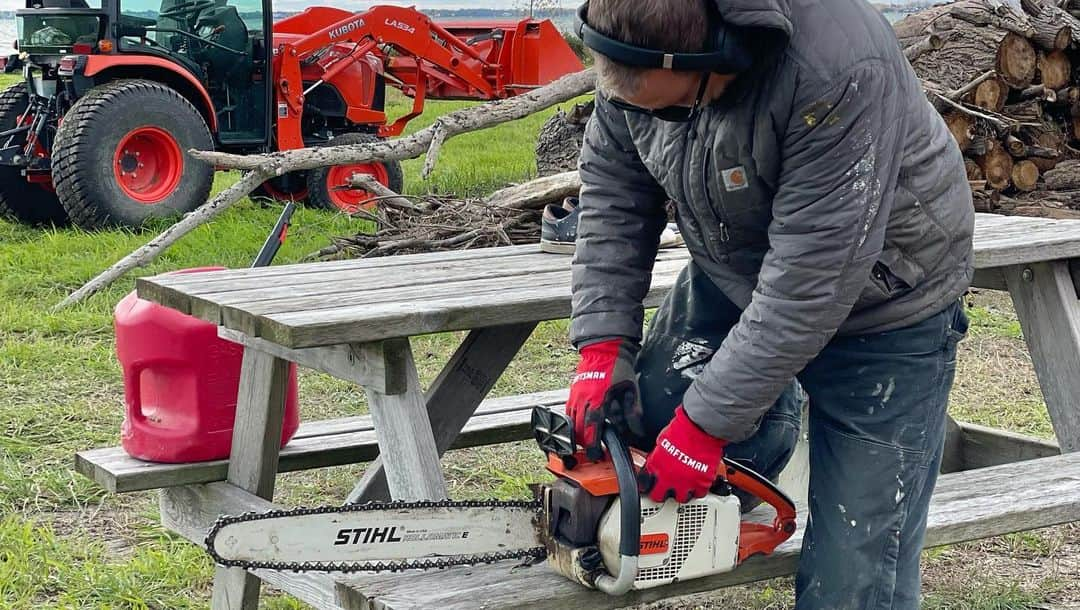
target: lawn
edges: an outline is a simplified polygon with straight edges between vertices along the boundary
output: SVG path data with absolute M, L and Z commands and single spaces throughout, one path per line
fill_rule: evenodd
M 118 444 L 122 407 L 122 380 L 114 355 L 110 310 L 134 285 L 130 276 L 86 303 L 56 314 L 49 308 L 63 296 L 153 235 L 149 232 L 25 228 L 0 219 L 0 463 L 0 608 L 206 608 L 213 566 L 198 548 L 176 538 L 157 526 L 155 494 L 108 495 L 72 471 L 72 455 L 79 449 Z M 1059 528 L 928 552 L 926 608 L 1023 609 L 1035 604 L 1080 599 L 1047 565 L 1058 557 L 1076 555 L 1078 535 L 1073 528 Z M 1008 298 L 983 293 L 974 298 L 972 336 L 963 345 L 953 411 L 959 418 L 1047 437 L 1051 429 Z M 425 183 L 418 175 L 422 159 L 405 162 L 407 193 L 480 194 L 534 174 L 532 151 L 537 131 L 550 112 L 448 142 L 433 177 Z M 139 274 L 208 265 L 247 266 L 279 211 L 245 200 L 213 222 L 196 230 Z M 539 471 L 540 457 L 529 443 L 454 452 L 444 463 L 454 498 L 522 497 Z M 494 390 L 499 395 L 560 388 L 566 383 L 576 358 L 566 339 L 566 321 L 543 323 Z M 328 212 L 300 209 L 276 263 L 296 262 L 329 243 L 330 237 L 363 229 L 357 221 Z M 283 475 L 277 499 L 285 504 L 341 501 L 363 469 L 363 465 Z M 350 385 L 306 371 L 301 376 L 302 415 L 306 420 L 365 412 L 365 398 Z M 681 603 L 679 607 L 786 608 L 790 606 L 790 582 L 782 579 Z M 419 338 L 413 342 L 422 378 L 429 383 L 462 335 L 452 333 Z M 430 124 L 434 117 L 464 104 L 432 102 L 410 130 Z M 289 596 L 270 591 L 263 599 L 266 608 L 304 607 Z M 236 178 L 222 173 L 215 184 L 219 190 Z M 404 99 L 394 98 L 391 113 L 404 112 Z

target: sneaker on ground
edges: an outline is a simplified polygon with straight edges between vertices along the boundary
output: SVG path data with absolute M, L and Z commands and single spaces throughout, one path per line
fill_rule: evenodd
M 561 206 L 550 204 L 544 207 L 541 222 L 541 232 L 540 249 L 545 252 L 561 254 L 574 254 L 579 212 L 577 197 L 569 197 L 564 200 Z
M 541 222 L 541 234 L 540 249 L 545 252 L 563 254 L 574 254 L 579 212 L 577 197 L 567 197 L 560 206 L 550 204 L 544 207 Z M 682 246 L 684 242 L 676 224 L 668 223 L 660 236 L 659 248 L 670 248 Z

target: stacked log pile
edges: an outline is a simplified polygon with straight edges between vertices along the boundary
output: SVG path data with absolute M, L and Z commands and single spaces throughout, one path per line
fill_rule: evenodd
M 928 99 L 941 114 L 965 156 L 965 163 L 978 211 L 1058 217 L 1080 217 L 1080 162 L 1080 151 L 1072 146 L 1080 139 L 1080 0 L 962 0 L 930 8 L 909 16 L 893 25 L 902 48 L 923 83 Z

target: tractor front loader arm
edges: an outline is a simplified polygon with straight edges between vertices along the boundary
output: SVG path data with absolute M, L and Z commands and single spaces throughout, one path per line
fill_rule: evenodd
M 479 99 L 489 99 L 505 96 L 501 66 L 490 64 L 466 43 L 415 9 L 395 6 L 378 6 L 360 14 L 322 8 L 299 14 L 288 26 L 292 30 L 302 24 L 319 28 L 313 33 L 278 46 L 275 60 L 275 81 L 278 146 L 282 149 L 300 148 L 304 146 L 301 122 L 305 94 L 324 83 L 330 82 L 348 66 L 373 53 L 379 58 L 392 81 L 415 99 L 412 111 L 391 124 L 380 126 L 379 136 L 399 135 L 407 122 L 422 112 L 429 78 L 449 83 Z M 301 74 L 301 65 L 332 46 L 342 48 L 351 43 L 352 48 L 337 57 L 328 65 L 318 81 L 305 89 Z M 391 48 L 399 55 L 391 58 L 386 52 Z M 396 62 L 402 67 L 395 69 L 395 60 L 403 58 L 412 60 Z M 339 88 L 351 86 L 347 83 L 336 83 Z

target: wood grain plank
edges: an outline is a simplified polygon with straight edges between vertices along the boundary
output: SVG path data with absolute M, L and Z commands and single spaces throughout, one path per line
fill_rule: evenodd
M 262 512 L 282 507 L 226 483 L 215 483 L 207 486 L 178 487 L 161 490 L 159 497 L 162 526 L 179 534 L 198 546 L 204 546 L 206 533 L 220 515 L 233 515 L 251 511 Z M 266 570 L 257 570 L 252 574 L 274 587 L 285 591 L 316 608 L 332 610 L 341 607 L 336 601 L 335 580 L 331 575 L 312 573 L 297 573 Z
M 1006 268 L 1005 274 L 1009 288 L 1060 447 L 1065 452 L 1080 451 L 1080 300 L 1067 260 Z
M 464 294 L 431 301 L 393 302 L 321 310 L 317 312 L 297 312 L 261 316 L 257 330 L 248 329 L 248 333 L 289 347 L 298 348 L 345 342 L 356 342 L 455 330 L 466 330 L 497 325 L 563 318 L 571 314 L 569 272 L 565 272 L 565 280 L 545 278 L 542 284 L 531 281 L 524 287 L 493 288 L 480 299 L 474 294 Z M 653 275 L 652 286 L 645 300 L 645 307 L 657 306 L 676 279 L 677 271 L 685 264 L 681 261 L 670 261 L 671 267 Z M 226 319 L 226 324 L 239 322 Z
M 440 458 L 451 445 L 474 414 L 485 397 L 535 329 L 535 321 L 522 324 L 475 330 L 470 332 L 432 384 L 425 397 L 427 416 L 430 422 L 438 454 Z M 390 493 L 382 461 L 380 457 L 365 470 L 364 475 L 348 496 L 346 502 L 353 503 L 390 499 Z
M 275 341 L 293 335 L 291 326 L 301 327 L 296 337 L 305 336 L 305 341 L 328 341 L 337 334 L 338 327 L 357 323 L 352 341 L 367 341 L 445 330 L 459 330 L 471 320 L 500 320 L 502 315 L 514 315 L 510 321 L 528 321 L 530 307 L 536 310 L 531 320 L 569 315 L 569 257 L 537 254 L 537 248 L 529 246 L 400 257 L 391 262 L 383 259 L 281 266 L 259 270 L 237 270 L 140 279 L 140 294 L 215 323 L 219 323 Z M 976 264 L 980 269 L 975 284 L 1001 289 L 1000 267 L 1017 263 L 1080 256 L 1080 221 L 977 215 L 975 240 Z M 460 293 L 460 297 L 474 297 L 482 309 L 470 313 L 466 302 L 452 300 L 406 309 L 371 310 L 367 303 L 403 301 L 417 296 L 413 290 L 437 277 L 449 282 L 482 278 L 484 264 L 494 267 L 489 277 L 505 273 L 508 278 L 517 278 L 520 266 L 520 281 L 509 282 L 502 302 L 488 302 L 489 283 L 476 286 L 477 294 Z M 530 289 L 529 275 L 565 272 L 567 288 L 540 295 Z M 654 273 L 652 300 L 672 285 L 679 264 Z M 658 260 L 669 263 L 687 258 L 685 249 L 663 250 Z M 260 314 L 294 308 L 295 316 L 263 320 Z M 365 333 L 358 330 L 366 324 L 371 328 L 394 328 L 393 332 Z M 461 320 L 452 326 L 433 323 L 441 317 L 454 317 Z M 313 347 L 319 343 L 285 342 L 287 347 Z M 382 294 L 375 287 L 380 279 L 391 283 Z M 407 273 L 394 273 L 405 264 L 413 265 Z M 312 315 L 304 316 L 302 309 L 313 309 Z M 395 298 L 394 287 L 405 291 Z M 383 321 L 372 313 L 389 317 Z
M 423 395 L 408 339 L 394 339 L 379 347 L 386 358 L 400 357 L 404 391 L 400 394 L 390 395 L 365 388 L 381 455 L 385 456 L 384 465 L 388 488 L 393 499 L 404 500 L 442 499 L 447 497 L 447 491 L 432 430 L 423 399 Z
M 226 479 L 228 483 L 266 499 L 272 499 L 276 478 L 283 417 L 287 391 L 289 363 L 270 354 L 246 347 L 243 356 L 236 414 L 232 437 L 232 445 Z M 211 605 L 215 610 L 257 610 L 260 582 L 258 578 L 239 569 L 216 566 Z
M 399 377 L 398 373 L 386 368 L 384 358 L 368 358 L 354 345 L 344 344 L 298 350 L 294 350 L 226 328 L 221 327 L 217 330 L 219 337 L 275 356 L 281 359 L 349 381 L 385 393 L 398 393 L 400 389 L 394 387 L 390 380 Z
M 524 568 L 512 562 L 415 574 L 383 575 L 343 578 L 338 585 L 343 605 L 349 608 L 379 608 L 385 610 L 436 608 L 443 610 L 471 609 L 481 606 L 489 610 L 504 608 L 618 608 L 792 573 L 796 567 L 803 527 L 771 556 L 751 559 L 731 573 L 677 583 L 616 598 L 582 588 L 542 565 Z M 941 476 L 930 506 L 926 546 L 936 546 L 1073 521 L 1080 515 L 1080 453 Z M 1016 480 L 1026 481 L 1024 485 L 1015 485 Z M 801 518 L 805 519 L 805 509 L 800 509 Z
M 962 434 L 962 450 L 965 469 L 973 469 L 1012 463 L 1061 454 L 1060 448 L 1054 443 L 1026 435 L 965 422 L 960 422 L 958 426 Z
M 976 269 L 974 277 L 972 281 L 972 287 L 990 290 L 1008 291 L 1007 285 L 1001 268 L 983 268 L 981 269 Z
M 113 494 L 226 480 L 228 460 L 180 464 L 152 463 L 129 457 L 120 446 L 77 452 L 75 465 L 77 472 L 93 480 Z M 371 418 L 364 415 L 338 419 L 302 423 L 296 435 L 280 452 L 278 470 L 285 472 L 373 461 L 379 454 Z M 453 448 L 462 448 L 530 438 L 528 414 L 535 405 L 545 406 L 562 411 L 569 391 L 563 389 L 554 391 L 485 400 L 454 443 Z

